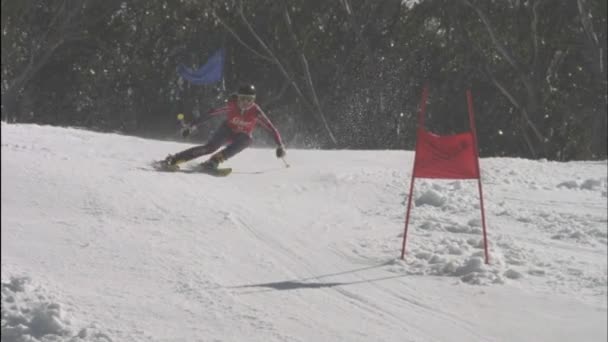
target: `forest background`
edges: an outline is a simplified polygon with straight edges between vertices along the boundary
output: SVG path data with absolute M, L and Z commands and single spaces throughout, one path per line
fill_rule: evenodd
M 118 1 L 114 0 L 2 0 L 2 117 L 3 121 L 71 126 L 150 137 L 173 137 L 178 126 L 176 113 L 204 112 L 221 104 L 242 83 L 254 83 L 258 90 L 258 102 L 281 131 L 288 148 L 357 149 L 414 149 L 418 107 L 423 84 L 431 85 L 426 128 L 444 135 L 469 129 L 465 89 L 472 90 L 481 156 L 511 156 L 560 160 L 606 159 L 607 155 L 607 40 L 606 1 L 578 0 L 410 0 L 249 0 Z M 180 64 L 197 69 L 218 49 L 225 49 L 224 80 L 210 86 L 193 85 L 181 79 L 176 71 Z M 214 125 L 207 125 L 196 139 L 203 140 Z M 259 133 L 261 144 L 272 140 Z

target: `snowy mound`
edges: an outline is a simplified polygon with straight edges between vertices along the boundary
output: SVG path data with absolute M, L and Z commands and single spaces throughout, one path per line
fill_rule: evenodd
M 1 334 L 3 342 L 13 342 L 28 341 L 32 342 L 43 341 L 53 341 L 108 342 L 112 340 L 100 331 L 94 326 L 84 327 L 74 327 L 68 314 L 62 308 L 61 304 L 50 299 L 46 296 L 42 288 L 34 288 L 31 284 L 31 280 L 27 277 L 12 277 L 11 279 L 1 284 L 2 298 L 2 321 Z
M 228 178 L 217 178 L 202 174 L 157 172 L 148 167 L 151 161 L 192 146 L 184 143 L 151 140 L 75 129 L 2 123 L 2 341 L 524 341 L 604 341 L 607 337 L 607 229 L 606 161 L 561 163 L 508 158 L 481 159 L 481 167 L 491 263 L 485 264 L 477 181 L 416 180 L 404 261 L 400 259 L 413 153 L 400 151 L 332 151 L 288 150 L 289 169 L 276 159 L 272 149 L 249 148 L 225 164 L 235 170 Z

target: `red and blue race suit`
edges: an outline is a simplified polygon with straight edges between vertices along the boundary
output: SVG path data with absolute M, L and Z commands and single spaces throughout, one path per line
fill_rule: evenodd
M 275 141 L 278 146 L 283 146 L 280 134 L 265 114 L 257 104 L 253 103 L 248 109 L 242 110 L 238 107 L 236 99 L 231 99 L 223 106 L 212 110 L 199 120 L 201 123 L 209 119 L 214 116 L 222 115 L 226 115 L 226 118 L 219 128 L 215 131 L 205 145 L 196 146 L 181 152 L 173 156 L 173 160 L 183 162 L 191 160 L 214 152 L 222 146 L 227 144 L 226 148 L 213 156 L 222 161 L 226 160 L 240 152 L 249 146 L 252 141 L 252 134 L 258 122 L 267 130 L 272 133 Z
M 241 110 L 238 106 L 236 100 L 231 100 L 226 103 L 226 105 L 208 112 L 208 116 L 214 116 L 224 114 L 227 116 L 225 123 L 235 134 L 240 133 L 244 133 L 251 137 L 256 125 L 258 122 L 267 130 L 272 133 L 275 141 L 278 146 L 282 145 L 281 135 L 258 105 L 254 102 L 249 109 Z

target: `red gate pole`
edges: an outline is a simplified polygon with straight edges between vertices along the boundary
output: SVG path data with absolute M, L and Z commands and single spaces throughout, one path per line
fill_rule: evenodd
M 406 216 L 404 232 L 402 244 L 402 248 L 401 257 L 402 261 L 404 259 L 406 242 L 408 229 L 409 220 L 410 216 L 411 204 L 412 196 L 414 187 L 414 183 L 415 179 L 413 172 L 412 171 L 412 175 L 410 189 L 408 198 L 408 202 Z
M 404 231 L 402 246 L 401 259 L 404 259 L 406 242 L 409 222 L 411 207 L 411 203 L 413 195 L 414 185 L 415 181 L 416 159 L 415 157 L 413 165 L 410 185 L 410 189 L 408 197 L 408 201 Z M 427 81 L 423 88 L 418 121 L 417 136 L 417 140 L 420 135 L 419 134 L 421 129 L 424 129 L 424 118 L 426 110 L 427 99 L 428 95 L 428 90 L 429 86 Z
M 466 92 L 469 113 L 470 127 L 472 131 L 473 137 L 474 150 L 476 157 L 476 166 L 480 203 L 481 215 L 483 231 L 484 248 L 485 258 L 485 263 L 489 265 L 489 258 L 487 238 L 487 233 L 486 226 L 484 205 L 483 200 L 483 195 L 481 179 L 481 174 L 479 164 L 479 154 L 475 122 L 474 117 L 472 97 L 470 89 L 469 88 Z

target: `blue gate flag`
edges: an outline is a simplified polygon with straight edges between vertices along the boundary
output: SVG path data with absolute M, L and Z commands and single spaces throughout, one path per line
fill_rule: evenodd
M 197 70 L 191 69 L 182 64 L 179 65 L 177 70 L 181 77 L 194 84 L 202 85 L 211 84 L 220 81 L 222 78 L 224 62 L 224 49 L 222 48 L 217 51 L 210 57 L 206 63 Z

